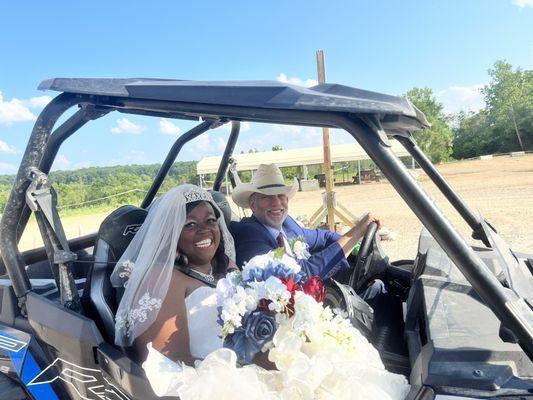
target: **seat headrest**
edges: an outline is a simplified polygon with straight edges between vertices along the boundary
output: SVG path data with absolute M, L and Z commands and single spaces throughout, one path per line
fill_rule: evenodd
M 213 199 L 222 212 L 227 226 L 229 227 L 232 219 L 232 211 L 231 207 L 228 202 L 226 196 L 222 193 L 218 191 L 213 190 L 209 190 L 210 194 L 212 195 Z
M 141 226 L 145 219 L 147 214 L 147 210 L 130 205 L 126 205 L 119 208 L 106 217 L 102 223 L 99 230 L 97 240 L 103 240 L 108 244 L 113 255 L 116 261 L 121 256 Z

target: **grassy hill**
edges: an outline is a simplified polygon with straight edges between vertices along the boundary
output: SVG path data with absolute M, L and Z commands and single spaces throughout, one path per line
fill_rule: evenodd
M 147 191 L 161 166 L 159 163 L 149 165 L 138 165 L 103 167 L 93 167 L 70 171 L 56 171 L 49 174 L 52 184 L 58 194 L 58 206 L 64 212 L 75 212 L 89 209 L 109 209 L 119 204 L 139 204 Z M 161 190 L 166 191 L 170 188 L 182 183 L 198 183 L 198 178 L 196 174 L 196 161 L 176 162 L 172 167 L 164 181 Z M 0 179 L 0 210 L 4 209 L 15 175 L 2 175 Z

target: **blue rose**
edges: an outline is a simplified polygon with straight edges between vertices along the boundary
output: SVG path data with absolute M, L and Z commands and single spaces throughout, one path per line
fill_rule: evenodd
M 242 327 L 236 329 L 234 333 L 227 336 L 224 341 L 224 347 L 234 350 L 238 357 L 238 361 L 242 364 L 250 364 L 257 353 L 262 349 L 264 345 L 271 341 L 277 328 L 275 317 L 264 311 L 256 311 L 247 316 Z

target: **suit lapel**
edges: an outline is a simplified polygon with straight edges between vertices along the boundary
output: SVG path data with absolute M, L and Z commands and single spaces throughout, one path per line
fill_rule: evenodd
M 277 241 L 273 238 L 271 234 L 268 230 L 256 217 L 252 215 L 250 218 L 252 221 L 260 226 L 264 234 L 264 235 L 268 237 L 271 244 L 275 249 L 276 247 L 277 249 L 278 245 Z
M 288 239 L 289 238 L 297 238 L 299 235 L 299 233 L 294 230 L 292 225 L 292 221 L 290 221 L 291 216 L 287 216 L 282 226 L 284 232 Z

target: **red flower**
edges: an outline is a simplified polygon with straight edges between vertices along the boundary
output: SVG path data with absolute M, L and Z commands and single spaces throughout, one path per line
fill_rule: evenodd
M 287 280 L 286 278 L 282 277 L 280 279 L 285 285 L 288 291 L 290 292 L 291 296 L 288 306 L 287 306 L 289 310 L 289 314 L 295 313 L 294 312 L 294 296 L 296 291 L 301 291 L 302 289 L 294 280 L 291 276 L 291 278 Z
M 258 308 L 259 310 L 263 310 L 267 311 L 269 310 L 268 306 L 271 301 L 266 299 L 260 299 L 259 301 Z
M 313 276 L 308 279 L 304 282 L 302 286 L 304 293 L 309 295 L 314 298 L 318 302 L 324 302 L 326 295 L 326 290 L 324 284 L 322 280 L 319 276 Z
M 301 291 L 302 289 L 299 285 L 295 283 L 294 279 L 291 276 L 291 278 L 287 280 L 287 279 L 283 277 L 279 279 L 284 283 L 287 288 L 287 290 L 291 293 L 291 297 L 294 297 L 295 292 L 297 291 Z

